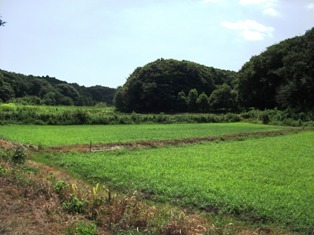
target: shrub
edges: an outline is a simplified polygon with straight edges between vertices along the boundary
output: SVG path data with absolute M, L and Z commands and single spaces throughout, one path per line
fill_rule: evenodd
M 12 162 L 15 164 L 21 164 L 25 163 L 27 154 L 25 148 L 21 146 L 20 146 L 16 148 L 15 151 L 12 156 Z
M 261 120 L 263 124 L 269 124 L 270 120 L 270 116 L 266 113 L 262 113 L 259 119 Z

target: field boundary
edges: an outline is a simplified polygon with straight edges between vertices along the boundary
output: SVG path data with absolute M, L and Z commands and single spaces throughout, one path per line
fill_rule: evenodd
M 158 140 L 151 140 L 128 142 L 100 143 L 79 144 L 60 146 L 40 146 L 29 144 L 25 144 L 4 139 L 0 139 L 0 148 L 4 148 L 6 149 L 19 147 L 20 146 L 31 151 L 37 151 L 60 152 L 94 152 L 107 151 L 121 149 L 156 148 L 156 147 L 171 146 L 169 145 L 176 146 L 186 144 L 192 144 L 205 142 L 237 140 L 245 138 L 255 138 L 262 137 L 277 136 L 287 134 L 292 134 L 301 132 L 306 131 L 313 131 L 314 128 L 294 128 L 290 129 L 267 131 L 249 132 L 245 132 L 237 134 L 231 134 L 216 136 L 201 137 L 189 138 L 178 139 Z
M 163 140 L 152 140 L 129 142 L 101 143 L 93 144 L 94 143 L 86 144 L 71 145 L 63 146 L 43 147 L 43 150 L 53 152 L 72 152 L 70 151 L 79 152 L 97 152 L 104 151 L 121 149 L 125 148 L 129 149 L 146 148 L 153 148 L 166 146 L 170 145 L 174 146 L 186 144 L 190 144 L 206 142 L 236 140 L 240 139 L 253 137 L 255 138 L 260 137 L 277 136 L 287 134 L 300 133 L 298 132 L 313 130 L 313 128 L 292 128 L 294 129 L 277 130 L 269 131 L 249 132 L 245 132 L 237 134 L 230 134 L 218 136 L 213 136 L 194 138 L 175 139 Z

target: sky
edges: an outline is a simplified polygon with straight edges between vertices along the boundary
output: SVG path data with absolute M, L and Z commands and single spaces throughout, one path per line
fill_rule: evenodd
M 270 46 L 288 38 L 302 35 L 314 26 L 314 0 L 43 0 L 0 0 L 0 11 L 1 19 L 7 22 L 4 27 L 0 27 L 0 69 L 28 75 L 41 76 L 50 76 L 71 83 L 87 86 L 100 85 L 115 88 L 124 84 L 129 76 L 137 67 L 141 67 L 160 58 L 169 59 L 186 60 L 221 69 L 237 71 L 253 56 L 259 54 L 264 51 Z

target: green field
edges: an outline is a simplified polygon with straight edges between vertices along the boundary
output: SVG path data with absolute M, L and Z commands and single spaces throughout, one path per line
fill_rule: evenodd
M 275 224 L 293 230 L 308 233 L 314 229 L 314 132 L 309 131 L 296 134 L 238 141 L 225 141 L 170 147 L 131 150 L 125 149 L 96 153 L 40 153 L 34 158 L 39 161 L 60 167 L 90 181 L 105 183 L 117 189 L 125 191 L 137 190 L 152 199 L 198 209 L 205 209 L 220 214 L 230 214 L 257 224 Z M 228 126 L 240 128 L 242 124 Z
M 155 140 L 181 139 L 186 138 L 194 138 L 212 136 L 217 136 L 229 134 L 234 134 L 248 132 L 269 131 L 274 130 L 287 129 L 288 127 L 243 123 L 208 123 L 206 124 L 170 124 L 166 125 L 158 124 L 124 125 L 89 125 L 67 126 L 47 126 L 25 125 L 12 125 L 0 126 L 0 138 L 18 142 L 46 146 L 52 146 L 78 144 L 99 143 L 130 142 L 138 141 Z

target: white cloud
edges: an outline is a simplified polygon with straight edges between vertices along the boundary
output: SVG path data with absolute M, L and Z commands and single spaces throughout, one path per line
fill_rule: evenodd
M 273 8 L 266 8 L 268 9 L 264 9 L 263 13 L 264 15 L 275 16 L 279 16 L 280 14 L 280 12 Z
M 275 28 L 271 27 L 265 26 L 255 21 L 251 20 L 240 20 L 235 22 L 226 21 L 222 21 L 221 24 L 224 27 L 232 30 L 239 31 L 243 39 L 250 41 L 256 41 L 263 40 L 267 37 L 272 37 L 272 34 Z
M 210 3 L 217 3 L 221 1 L 222 0 L 203 0 L 203 3 L 207 4 Z
M 307 9 L 312 10 L 314 11 L 314 3 L 309 3 L 311 4 L 307 5 Z
M 266 5 L 270 4 L 274 4 L 278 1 L 276 0 L 240 0 L 240 4 L 242 5 L 246 5 L 259 4 L 266 4 Z
M 263 9 L 263 13 L 264 15 L 273 16 L 280 16 L 280 12 L 279 11 L 275 9 L 277 5 L 278 0 L 240 0 L 240 4 L 245 6 L 252 5 L 260 5 Z

